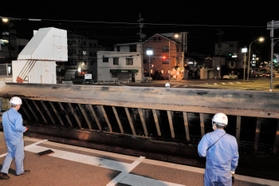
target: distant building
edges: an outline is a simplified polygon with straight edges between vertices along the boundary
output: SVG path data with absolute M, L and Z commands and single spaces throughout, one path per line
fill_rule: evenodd
M 149 74 L 153 77 L 159 76 L 164 79 L 182 79 L 184 75 L 184 55 L 187 51 L 187 32 L 183 32 L 181 33 L 169 33 L 161 34 L 157 33 L 145 41 L 143 43 L 143 64 L 144 72 L 145 76 L 149 76 Z M 152 54 L 150 55 L 147 54 L 147 51 L 152 51 Z
M 30 40 L 18 38 L 16 34 L 16 30 L 12 29 L 11 28 L 10 32 L 4 32 L 2 33 L 2 37 L 0 36 L 1 45 L 0 48 L 0 62 L 3 63 L 11 63 L 11 61 L 16 59 L 18 55 L 28 42 Z
M 97 40 L 93 39 L 90 39 L 84 36 L 78 35 L 71 33 L 68 32 L 68 61 L 69 62 L 65 63 L 65 67 L 60 67 L 61 69 L 65 68 L 65 71 L 74 72 L 76 73 L 72 76 L 81 76 L 82 79 L 85 73 L 86 74 L 92 74 L 92 78 L 95 79 L 97 78 L 97 71 L 95 67 L 96 67 L 97 59 L 97 51 L 101 50 L 105 50 L 105 47 L 99 45 Z M 71 80 L 71 76 L 69 76 L 70 78 Z
M 115 51 L 98 51 L 97 54 L 97 81 L 115 81 L 136 82 L 140 82 L 143 80 L 142 63 L 142 59 L 140 51 L 141 47 L 140 43 L 129 43 L 125 44 L 119 44 L 115 45 Z

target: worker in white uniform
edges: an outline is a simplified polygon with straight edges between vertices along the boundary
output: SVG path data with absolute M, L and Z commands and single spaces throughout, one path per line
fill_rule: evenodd
M 223 113 L 216 113 L 212 119 L 212 126 L 214 131 L 208 133 L 204 135 L 198 145 L 198 153 L 200 157 L 206 157 L 206 164 L 204 176 L 204 186 L 231 186 L 232 184 L 234 174 L 237 167 L 239 158 L 238 145 L 235 137 L 231 135 L 226 133 L 224 129 L 228 124 L 228 117 Z
M 24 146 L 23 133 L 29 129 L 23 125 L 23 120 L 21 114 L 17 111 L 21 108 L 22 102 L 21 98 L 17 97 L 12 97 L 10 100 L 10 109 L 4 112 L 2 116 L 2 121 L 4 136 L 7 148 L 7 154 L 3 163 L 0 175 L 0 179 L 8 179 L 10 178 L 8 174 L 11 163 L 13 159 L 15 160 L 16 170 L 16 175 L 18 176 L 30 172 L 29 170 L 25 170 L 24 167 L 23 162 L 25 154 L 24 151 Z

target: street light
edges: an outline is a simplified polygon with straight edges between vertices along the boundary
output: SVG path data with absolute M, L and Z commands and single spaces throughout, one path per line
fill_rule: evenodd
M 246 58 L 247 48 L 245 47 L 246 48 L 242 48 L 242 53 L 244 54 L 243 63 L 244 63 L 243 66 L 243 79 L 245 82 L 245 76 L 246 62 Z
M 146 50 L 146 55 L 148 55 L 149 57 L 149 82 L 151 79 L 151 66 L 150 68 L 151 62 L 150 57 L 152 54 L 153 56 L 153 50 L 149 49 Z
M 250 62 L 251 58 L 251 45 L 255 42 L 257 41 L 262 42 L 264 41 L 264 38 L 262 37 L 259 38 L 253 41 L 249 44 L 248 59 L 248 69 L 247 80 L 249 80 L 250 70 L 250 66 L 251 60 Z

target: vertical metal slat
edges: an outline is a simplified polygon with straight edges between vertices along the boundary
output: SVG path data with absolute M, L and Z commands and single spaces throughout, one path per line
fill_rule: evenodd
M 109 130 L 109 132 L 112 132 L 112 128 L 109 120 L 105 110 L 104 107 L 105 106 L 100 106 L 101 109 L 104 117 L 108 126 Z
M 60 123 L 63 127 L 64 125 L 63 120 L 61 118 L 59 113 L 58 115 L 58 113 L 52 102 L 49 102 L 50 105 L 55 114 L 59 120 Z
M 161 136 L 161 132 L 158 119 L 157 113 L 155 109 L 152 109 L 153 116 L 156 128 L 157 132 L 157 135 L 160 136 Z
M 75 112 L 74 108 L 73 108 L 71 103 L 68 103 L 68 105 L 77 123 L 80 128 L 82 128 L 81 122 L 77 116 L 76 112 Z
M 82 104 L 78 104 L 79 109 L 80 109 L 83 116 L 86 122 L 89 129 L 92 129 L 92 127 L 89 120 L 88 116 L 87 116 L 85 111 L 81 105 Z
M 73 127 L 72 121 L 70 119 L 68 115 L 68 114 L 67 112 L 65 116 L 67 120 L 71 127 L 72 125 Z M 61 102 L 58 102 L 59 106 L 61 109 L 61 110 L 65 110 Z
M 169 124 L 171 135 L 172 138 L 175 138 L 174 127 L 173 126 L 172 115 L 171 111 L 168 110 L 167 112 Z
M 33 115 L 37 122 L 39 122 L 39 120 L 36 114 L 34 113 L 34 109 L 32 108 L 31 107 L 29 103 L 28 102 L 27 100 L 26 102 L 25 102 L 29 109 L 32 114 Z
M 240 138 L 241 124 L 241 116 L 237 116 L 236 120 L 237 118 L 236 123 L 237 121 L 236 126 L 236 139 L 238 143 L 240 142 Z
M 259 118 L 257 118 L 256 126 L 255 137 L 254 149 L 257 150 L 258 150 L 259 141 L 261 126 L 261 119 Z
M 102 128 L 98 118 L 93 108 L 91 107 L 93 106 L 88 105 L 89 110 L 92 114 L 97 125 L 99 130 L 102 130 Z
M 145 121 L 143 114 L 143 113 L 142 109 L 138 109 L 140 118 L 144 131 L 146 138 L 148 135 L 148 133 Z
M 26 115 L 30 121 L 32 120 L 30 115 L 26 108 L 27 107 L 22 107 L 23 110 Z M 23 99 L 24 104 L 26 104 L 27 101 L 26 101 Z
M 43 101 L 40 101 L 43 107 L 51 120 L 54 125 L 55 123 L 55 121 L 52 116 L 50 112 L 49 113 L 49 109 L 48 109 Z
M 46 124 L 47 122 L 47 121 L 44 115 L 39 108 L 36 102 L 32 100 L 33 103 L 36 108 L 40 114 L 43 119 Z
M 204 122 L 204 114 L 202 113 L 198 114 L 200 115 L 200 125 L 201 131 L 201 135 L 202 137 L 205 133 Z
M 277 153 L 278 149 L 279 141 L 279 121 L 278 119 L 277 128 L 274 144 L 273 149 L 273 153 Z
M 188 121 L 187 112 L 183 112 L 184 128 L 185 126 L 186 140 L 189 141 L 190 141 L 190 137 L 189 128 Z
M 112 107 L 113 111 L 118 124 L 120 130 L 123 135 L 124 133 L 124 132 L 121 121 L 120 120 L 116 109 L 113 105 Z
M 125 111 L 130 125 L 132 132 L 133 135 L 136 135 L 135 129 L 133 124 L 132 119 L 129 112 L 128 108 L 125 107 Z

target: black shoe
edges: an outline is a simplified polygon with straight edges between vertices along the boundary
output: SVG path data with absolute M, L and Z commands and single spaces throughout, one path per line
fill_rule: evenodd
M 0 175 L 0 179 L 9 179 L 10 178 L 7 173 L 2 173 L 1 171 Z
M 20 174 L 16 175 L 18 176 L 23 175 L 27 173 L 30 173 L 30 170 L 24 170 L 24 172 Z

